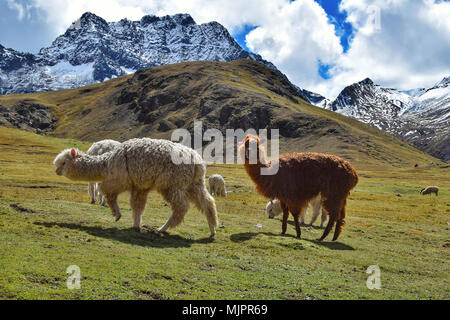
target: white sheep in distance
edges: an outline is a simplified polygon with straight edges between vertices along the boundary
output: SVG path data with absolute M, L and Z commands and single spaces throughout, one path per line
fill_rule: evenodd
M 227 195 L 226 187 L 224 178 L 220 175 L 218 174 L 214 174 L 210 176 L 208 180 L 209 184 L 209 191 L 211 195 L 226 197 Z
M 90 155 L 100 155 L 113 150 L 113 149 L 121 144 L 120 142 L 110 139 L 106 139 L 93 143 L 86 153 Z M 88 192 L 91 198 L 91 204 L 96 203 L 98 197 L 100 197 L 100 205 L 105 206 L 105 199 L 99 191 L 99 183 L 95 182 L 88 182 Z
M 75 181 L 102 182 L 100 186 L 100 192 L 106 197 L 106 201 L 117 221 L 121 218 L 121 214 L 117 200 L 119 194 L 126 191 L 130 191 L 130 204 L 133 216 L 133 227 L 139 229 L 148 194 L 152 190 L 157 190 L 171 206 L 172 214 L 165 224 L 155 231 L 164 233 L 169 227 L 173 228 L 181 223 L 189 207 L 189 201 L 193 202 L 206 216 L 210 230 L 210 237 L 214 237 L 218 221 L 216 207 L 214 199 L 208 192 L 205 183 L 206 166 L 200 155 L 194 150 L 183 145 L 166 140 L 159 139 L 141 138 L 126 141 L 112 151 L 96 156 L 92 156 L 75 149 L 67 149 L 63 151 L 55 158 L 53 163 L 56 167 L 56 174 L 64 176 Z M 178 164 L 172 161 L 174 154 L 183 159 L 189 159 L 191 163 L 182 163 Z
M 279 200 L 275 199 L 269 201 L 266 206 L 266 212 L 269 218 L 273 219 L 276 216 L 281 215 L 282 211 Z M 312 200 L 309 204 L 311 205 L 313 212 L 311 222 L 307 225 L 311 227 L 318 217 L 320 213 L 321 203 L 321 198 L 320 193 L 317 197 Z M 321 222 L 320 227 L 322 227 L 326 221 L 328 215 L 326 211 L 322 207 L 322 211 Z M 301 216 L 301 223 L 305 225 L 306 207 Z
M 435 193 L 436 197 L 438 195 L 439 187 L 437 186 L 429 186 L 425 188 L 424 188 L 420 191 L 421 195 L 432 194 L 430 193 Z

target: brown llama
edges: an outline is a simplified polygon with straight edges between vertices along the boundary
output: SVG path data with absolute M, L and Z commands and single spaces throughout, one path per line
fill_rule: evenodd
M 335 232 L 332 240 L 335 241 L 339 236 L 345 223 L 346 209 L 345 211 L 346 201 L 351 189 L 358 183 L 358 176 L 356 171 L 350 163 L 343 159 L 334 155 L 307 152 L 303 153 L 290 153 L 282 155 L 277 159 L 267 162 L 264 149 L 260 142 L 259 137 L 254 135 L 247 135 L 240 145 L 239 150 L 247 173 L 255 185 L 257 192 L 270 199 L 279 199 L 283 210 L 282 234 L 285 234 L 289 212 L 293 215 L 298 239 L 301 235 L 299 217 L 310 201 L 320 193 L 322 197 L 323 207 L 329 214 L 329 220 L 323 234 L 318 240 L 323 240 L 330 232 L 336 222 Z M 274 166 L 278 166 L 278 171 L 272 175 L 261 175 L 261 169 Z M 251 162 L 252 152 L 256 149 L 256 161 Z

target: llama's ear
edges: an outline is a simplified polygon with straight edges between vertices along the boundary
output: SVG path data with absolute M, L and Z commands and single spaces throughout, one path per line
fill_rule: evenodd
M 76 150 L 73 148 L 71 150 L 71 154 L 73 158 L 75 158 L 77 154 Z
M 238 144 L 239 148 L 243 143 L 243 141 L 239 141 Z

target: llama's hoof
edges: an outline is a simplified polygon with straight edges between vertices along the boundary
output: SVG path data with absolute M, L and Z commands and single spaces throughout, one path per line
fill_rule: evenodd
M 211 234 L 209 237 L 209 239 L 214 239 L 215 235 L 216 234 Z
M 95 200 L 91 200 L 90 204 L 95 204 L 97 202 Z
M 138 232 L 140 232 L 140 227 L 136 227 L 134 226 L 130 228 L 133 229 L 131 230 Z
M 115 216 L 115 222 L 119 221 L 121 217 L 121 215 L 117 216 Z
M 316 241 L 322 241 L 324 239 L 320 238 L 317 238 Z

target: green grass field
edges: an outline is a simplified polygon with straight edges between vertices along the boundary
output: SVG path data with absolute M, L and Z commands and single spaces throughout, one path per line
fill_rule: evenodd
M 114 222 L 109 209 L 89 204 L 87 185 L 56 176 L 52 163 L 54 156 L 63 148 L 74 146 L 87 150 L 88 143 L 42 136 L 0 126 L 0 298 L 7 299 L 449 299 L 450 275 L 450 172 L 448 167 L 392 168 L 368 171 L 358 167 L 360 181 L 349 198 L 347 224 L 337 242 L 314 241 L 324 231 L 317 227 L 302 227 L 302 239 L 295 238 L 294 226 L 290 223 L 287 236 L 280 236 L 281 220 L 268 220 L 263 210 L 267 200 L 256 194 L 241 165 L 208 165 L 208 174 L 219 173 L 226 177 L 229 197 L 216 199 L 221 225 L 214 240 L 208 240 L 209 230 L 205 219 L 195 208 L 189 211 L 183 224 L 166 234 L 161 235 L 146 231 L 137 232 L 130 229 L 132 222 L 126 194 L 121 196 L 122 220 Z M 153 227 L 163 225 L 171 210 L 157 193 L 151 193 L 143 219 L 143 224 Z M 368 290 L 366 268 L 377 264 L 381 270 L 381 290 Z M 81 269 L 81 289 L 68 290 L 66 268 L 75 264 Z M 439 196 L 421 196 L 418 191 L 424 186 L 432 184 L 441 186 Z

